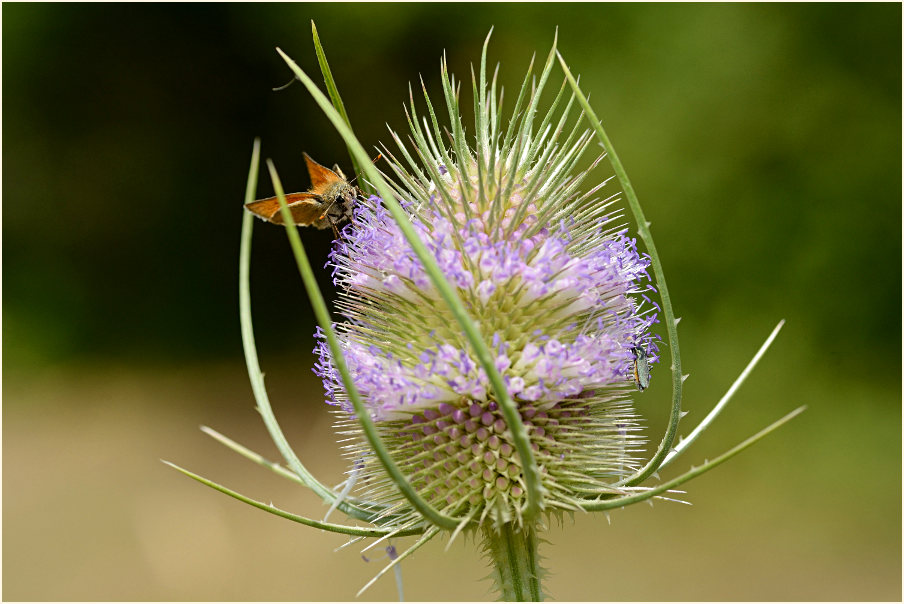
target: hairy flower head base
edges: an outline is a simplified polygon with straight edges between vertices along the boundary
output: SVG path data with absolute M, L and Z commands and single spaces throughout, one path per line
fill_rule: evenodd
M 542 476 L 548 510 L 579 510 L 578 500 L 613 491 L 612 485 L 638 469 L 639 435 L 628 395 L 634 387 L 632 367 L 639 347 L 655 362 L 658 351 L 647 328 L 656 320 L 655 305 L 639 303 L 634 295 L 650 289 L 647 257 L 641 257 L 611 208 L 613 200 L 596 198 L 602 184 L 583 192 L 581 185 L 589 173 L 573 169 L 591 139 L 587 133 L 576 135 L 577 123 L 565 143 L 559 142 L 568 113 L 567 108 L 555 129 L 547 123 L 540 136 L 533 136 L 523 120 L 513 120 L 507 146 L 489 119 L 478 123 L 478 149 L 453 142 L 453 149 L 439 149 L 430 135 L 412 122 L 415 149 L 425 167 L 408 170 L 387 151 L 399 194 L 412 225 L 479 326 L 528 433 Z M 521 463 L 488 378 L 459 326 L 380 198 L 372 196 L 358 206 L 330 256 L 336 284 L 340 288 L 339 311 L 348 320 L 335 326 L 351 376 L 396 463 L 422 497 L 444 514 L 498 524 L 520 519 L 525 489 Z M 409 523 L 418 515 L 394 487 L 364 441 L 327 344 L 319 332 L 317 374 L 323 378 L 328 401 L 338 406 L 340 431 L 350 437 L 346 449 L 357 469 L 360 499 L 379 503 L 384 514 Z M 393 135 L 406 158 L 411 157 L 398 136 Z

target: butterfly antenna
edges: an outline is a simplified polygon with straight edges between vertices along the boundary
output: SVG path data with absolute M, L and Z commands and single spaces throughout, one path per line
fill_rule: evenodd
M 382 158 L 382 153 L 378 153 L 378 154 L 372 161 L 374 164 Z M 354 178 L 347 182 L 350 184 L 354 183 L 357 180 L 358 176 L 357 174 Z

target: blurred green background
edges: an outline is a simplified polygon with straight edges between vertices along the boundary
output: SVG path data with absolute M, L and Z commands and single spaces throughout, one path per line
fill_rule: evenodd
M 788 321 L 777 343 L 719 421 L 667 475 L 718 454 L 799 404 L 810 406 L 805 414 L 740 457 L 686 486 L 692 507 L 666 503 L 577 518 L 549 529 L 544 549 L 550 595 L 562 600 L 901 600 L 901 5 L 897 4 L 396 4 L 323 4 L 244 5 L 3 4 L 3 595 L 4 600 L 349 600 L 383 562 L 363 562 L 355 545 L 333 553 L 343 540 L 257 511 L 192 482 L 157 461 L 166 458 L 252 496 L 313 517 L 326 511 L 311 495 L 234 455 L 196 430 L 206 423 L 274 459 L 278 456 L 256 413 L 241 354 L 237 312 L 237 265 L 241 202 L 253 138 L 260 135 L 288 190 L 308 187 L 300 152 L 350 171 L 343 144 L 300 84 L 273 93 L 292 76 L 273 48 L 278 45 L 310 73 L 317 73 L 309 22 L 315 21 L 357 134 L 368 148 L 388 139 L 386 124 L 404 132 L 403 101 L 420 74 L 436 96 L 442 52 L 469 94 L 469 70 L 491 25 L 490 61 L 499 61 L 509 110 L 532 53 L 545 57 L 557 25 L 561 50 L 606 126 L 650 219 L 679 317 L 686 385 L 687 432 L 714 404 L 780 318 Z M 313 319 L 282 230 L 257 223 L 251 281 L 258 343 L 274 406 L 301 458 L 327 483 L 340 482 L 344 468 L 312 365 Z M 489 587 L 473 542 L 460 540 L 446 552 L 438 539 L 404 565 L 408 599 L 486 600 Z M 668 411 L 668 372 L 661 366 L 637 403 L 657 443 Z M 303 231 L 314 264 L 324 263 L 331 233 Z M 393 580 L 384 578 L 363 599 L 395 599 Z M 263 179 L 258 196 L 273 192 Z

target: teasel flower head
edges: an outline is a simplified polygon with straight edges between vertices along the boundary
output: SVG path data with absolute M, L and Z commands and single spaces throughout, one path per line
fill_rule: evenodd
M 653 487 L 641 484 L 675 459 L 710 425 L 777 336 L 781 321 L 722 399 L 685 438 L 676 443 L 683 381 L 677 335 L 677 323 L 648 223 L 604 129 L 554 45 L 536 82 L 530 68 L 507 120 L 496 74 L 487 82 L 485 42 L 477 77 L 472 73 L 475 134 L 466 137 L 459 104 L 459 86 L 442 61 L 441 76 L 447 121 L 444 128 L 425 89 L 426 116 L 419 118 L 413 94 L 407 112 L 410 132 L 406 139 L 392 131 L 395 147 L 383 149 L 385 171 L 377 171 L 353 134 L 313 23 L 314 44 L 330 100 L 295 62 L 279 51 L 349 146 L 361 186 L 380 194 L 360 198 L 330 255 L 341 320 L 332 319 L 302 245 L 272 161 L 268 166 L 289 240 L 319 324 L 315 371 L 322 379 L 351 468 L 341 488 L 331 489 L 312 475 L 289 445 L 269 403 L 253 337 L 249 275 L 253 215 L 246 212 L 242 228 L 239 294 L 243 345 L 257 408 L 287 467 L 274 463 L 207 427 L 205 432 L 238 453 L 313 490 L 330 508 L 320 521 L 252 499 L 171 463 L 184 474 L 250 505 L 299 523 L 358 539 L 377 538 L 365 550 L 395 537 L 420 536 L 401 555 L 390 542 L 387 553 L 391 561 L 362 590 L 438 534 L 479 533 L 502 600 L 542 600 L 539 535 L 550 515 L 610 510 L 674 492 L 674 488 L 726 461 L 803 411 L 800 407 L 723 454 Z M 672 392 L 668 425 L 654 453 L 642 462 L 644 439 L 630 397 L 649 383 L 649 367 L 659 361 L 659 343 L 650 330 L 661 314 L 668 339 Z M 614 170 L 649 254 L 641 254 L 618 209 L 619 198 L 593 170 L 605 156 Z M 541 111 L 540 99 L 557 57 L 566 79 L 550 104 Z M 260 146 L 254 148 L 245 199 L 246 206 L 254 201 Z M 334 509 L 370 526 L 328 523 Z M 657 290 L 652 288 L 648 268 L 656 278 Z
M 613 493 L 613 486 L 641 467 L 637 456 L 643 443 L 630 399 L 635 388 L 634 367 L 638 353 L 658 361 L 658 347 L 649 329 L 657 320 L 657 308 L 649 299 L 649 258 L 640 254 L 617 209 L 618 196 L 591 176 L 602 154 L 584 168 L 580 160 L 594 145 L 570 99 L 562 110 L 565 83 L 547 113 L 539 113 L 540 86 L 528 95 L 528 77 L 512 118 L 505 129 L 495 81 L 475 83 L 476 138 L 469 142 L 457 110 L 458 84 L 442 64 L 442 77 L 451 123 L 447 146 L 425 89 L 429 119 L 419 120 L 413 95 L 407 113 L 411 128 L 409 141 L 392 132 L 398 151 L 383 148 L 390 168 L 386 171 L 409 222 L 474 321 L 523 423 L 538 469 L 547 512 L 577 511 L 587 493 Z M 527 485 L 522 461 L 486 370 L 408 241 L 378 196 L 363 199 L 329 255 L 344 321 L 334 325 L 351 377 L 391 456 L 419 496 L 443 514 L 482 526 L 521 525 Z M 421 517 L 389 480 L 364 437 L 327 343 L 318 331 L 316 374 L 322 377 L 328 402 L 335 406 L 349 461 L 360 466 L 357 483 L 359 499 L 373 501 L 404 525 Z

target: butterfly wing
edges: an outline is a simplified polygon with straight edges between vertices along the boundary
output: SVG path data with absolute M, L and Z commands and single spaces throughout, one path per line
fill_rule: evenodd
M 311 193 L 323 194 L 330 185 L 338 181 L 340 182 L 344 180 L 335 172 L 313 160 L 309 155 L 303 153 L 311 181 Z
M 305 226 L 311 225 L 321 217 L 323 205 L 317 195 L 309 192 L 303 193 L 294 193 L 286 195 L 286 202 L 291 213 L 295 224 Z M 284 224 L 277 196 L 259 200 L 246 204 L 245 208 L 257 216 L 274 224 Z

